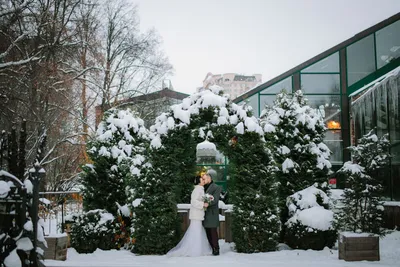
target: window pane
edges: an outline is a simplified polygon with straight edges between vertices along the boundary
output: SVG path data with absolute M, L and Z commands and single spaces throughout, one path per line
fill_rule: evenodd
M 316 73 L 323 72 L 339 72 L 339 53 L 337 52 L 329 56 L 310 66 L 302 70 L 301 72 L 318 72 Z
M 340 95 L 305 95 L 308 100 L 308 104 L 312 107 L 317 109 L 320 113 L 324 119 L 326 125 L 328 129 L 341 129 L 341 116 Z
M 349 86 L 360 80 L 375 71 L 375 63 L 374 40 L 373 35 L 371 35 L 347 47 L 347 61 L 348 83 Z
M 400 21 L 398 21 L 376 32 L 376 42 L 377 62 L 378 68 L 380 68 L 387 64 L 391 61 L 399 57 L 400 55 Z
M 302 90 L 306 93 L 336 94 L 340 94 L 340 74 L 302 74 L 301 76 Z
M 387 97 L 386 90 L 376 90 L 373 92 L 375 101 L 377 122 L 376 121 L 377 127 L 377 132 L 378 136 L 382 136 L 387 133 L 388 133 L 387 111 Z
M 389 98 L 388 100 L 389 108 L 390 131 L 390 138 L 391 144 L 393 144 L 400 143 L 400 108 L 399 104 L 400 100 L 400 95 L 397 90 L 399 90 L 398 85 L 400 85 L 400 77 L 398 76 L 395 81 L 390 81 L 387 88 L 387 94 Z
M 324 141 L 327 146 L 328 146 L 332 153 L 330 158 L 330 162 L 333 164 L 341 164 L 343 160 L 343 153 L 342 142 L 341 131 L 339 130 L 328 130 L 326 133 Z
M 257 117 L 259 116 L 259 112 L 258 107 L 259 107 L 258 102 L 258 95 L 257 93 L 253 95 L 252 96 L 245 100 L 248 105 L 252 107 L 253 111 L 253 116 Z
M 267 106 L 272 107 L 276 98 L 276 95 L 260 95 L 260 108 L 263 109 Z
M 269 94 L 278 93 L 285 89 L 287 93 L 291 93 L 292 91 L 292 76 L 289 77 L 267 88 L 260 92 L 261 94 L 265 93 Z

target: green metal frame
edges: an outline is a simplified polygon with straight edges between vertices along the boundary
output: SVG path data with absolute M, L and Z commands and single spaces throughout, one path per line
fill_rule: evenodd
M 207 166 L 214 167 L 212 166 L 224 167 L 224 176 L 223 174 L 224 180 L 222 181 L 215 181 L 215 183 L 221 186 L 224 190 L 225 192 L 227 189 L 227 178 L 229 171 L 228 173 L 229 166 L 229 162 L 227 165 L 228 159 L 225 155 L 225 159 L 223 164 L 196 164 L 197 167 L 209 167 Z

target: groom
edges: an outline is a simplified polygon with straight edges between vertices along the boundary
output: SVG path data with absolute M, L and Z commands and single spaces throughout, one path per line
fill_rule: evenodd
M 218 205 L 221 191 L 221 187 L 215 184 L 212 180 L 216 178 L 216 171 L 211 169 L 207 173 L 202 176 L 205 182 L 205 193 L 208 194 L 213 195 L 214 199 L 207 208 L 205 212 L 205 218 L 203 222 L 203 225 L 206 231 L 207 237 L 210 244 L 213 250 L 213 255 L 219 255 L 219 248 L 218 239 L 219 241 L 217 229 L 219 226 L 219 207 Z

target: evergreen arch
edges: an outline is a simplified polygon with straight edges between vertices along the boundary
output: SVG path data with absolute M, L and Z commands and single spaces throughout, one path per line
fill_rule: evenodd
M 212 89 L 193 94 L 157 118 L 155 124 L 150 128 L 151 136 L 151 151 L 149 155 L 150 168 L 146 168 L 146 175 L 133 177 L 135 192 L 134 198 L 141 199 L 140 205 L 134 206 L 135 252 L 141 254 L 164 254 L 177 243 L 178 233 L 176 203 L 188 203 L 193 186 L 192 179 L 196 170 L 196 145 L 206 139 L 215 144 L 219 150 L 230 159 L 230 171 L 232 203 L 234 207 L 232 216 L 233 220 L 233 236 L 237 251 L 248 253 L 276 250 L 280 227 L 280 223 L 277 211 L 276 185 L 273 173 L 272 155 L 265 145 L 263 132 L 256 118 L 252 116 L 251 109 L 231 103 L 227 96 L 223 95 L 221 87 L 213 87 Z M 170 236 L 168 240 L 161 245 L 158 244 L 160 236 Z M 237 138 L 237 142 L 232 142 L 233 137 Z M 148 223 L 158 221 L 153 226 Z

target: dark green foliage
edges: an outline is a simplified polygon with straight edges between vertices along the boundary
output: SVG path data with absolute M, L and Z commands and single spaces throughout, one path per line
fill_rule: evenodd
M 131 171 L 142 165 L 146 148 L 148 146 L 147 131 L 144 127 L 143 121 L 134 117 L 130 110 L 119 110 L 113 109 L 106 112 L 104 119 L 100 124 L 95 138 L 88 143 L 88 154 L 93 163 L 82 166 L 82 170 L 81 177 L 83 186 L 84 202 L 84 206 L 85 210 L 104 209 L 117 216 L 117 203 L 123 205 L 127 202 L 126 187 L 129 183 L 129 179 Z
M 305 188 L 317 183 L 320 189 L 327 191 L 328 179 L 331 173 L 331 163 L 329 162 L 330 152 L 329 148 L 324 144 L 324 138 L 326 130 L 323 119 L 316 111 L 308 106 L 305 98 L 299 89 L 292 98 L 284 91 L 278 95 L 273 107 L 264 110 L 261 116 L 261 125 L 263 126 L 267 143 L 273 153 L 277 168 L 276 173 L 276 178 L 280 185 L 278 190 L 280 214 L 282 225 L 281 240 L 284 238 L 285 224 L 288 218 L 288 211 L 286 205 L 286 201 L 287 197 Z
M 82 166 L 82 185 L 85 187 L 84 192 L 84 209 L 87 211 L 95 209 L 102 208 L 109 211 L 113 214 L 117 214 L 117 207 L 116 203 L 126 203 L 125 186 L 125 182 L 119 173 L 109 168 L 113 165 L 109 158 L 99 157 L 93 162 L 93 166 L 89 164 Z
M 143 172 L 142 176 L 133 179 L 133 185 L 137 194 L 141 196 L 140 205 L 133 207 L 133 226 L 135 230 L 133 234 L 135 241 L 133 252 L 144 255 L 157 254 L 164 254 L 170 250 L 178 241 L 177 229 L 179 225 L 177 212 L 177 208 L 175 200 L 175 196 L 171 190 L 171 186 L 172 177 L 168 177 L 168 172 L 167 174 L 160 169 L 146 168 Z
M 196 170 L 195 166 L 196 162 L 196 144 L 195 140 L 191 134 L 189 129 L 176 129 L 169 131 L 168 137 L 162 138 L 163 147 L 158 150 L 152 150 L 151 161 L 154 166 L 163 166 L 163 173 L 170 173 L 172 181 L 173 192 L 177 203 L 190 203 L 190 196 L 193 189 L 193 177 Z
M 104 250 L 117 249 L 121 247 L 121 245 L 116 237 L 119 233 L 120 224 L 116 219 L 106 220 L 113 217 L 104 210 L 92 210 L 77 216 L 73 219 L 70 236 L 71 240 L 71 247 L 75 248 L 78 253 L 92 253 L 98 248 Z
M 343 207 L 339 215 L 340 225 L 344 230 L 380 234 L 385 234 L 382 228 L 383 222 L 383 207 L 382 198 L 383 194 L 382 177 L 389 162 L 389 142 L 386 135 L 379 139 L 372 131 L 371 131 L 359 140 L 358 145 L 349 148 L 352 154 L 353 162 L 346 162 L 342 168 L 337 173 L 346 179 L 346 188 L 344 191 Z
M 258 133 L 247 133 L 241 136 L 237 144 L 231 149 L 230 158 L 233 163 L 234 185 L 231 191 L 232 203 L 234 203 L 234 210 L 232 216 L 232 235 L 238 252 L 248 253 L 272 251 L 277 249 L 280 227 L 280 223 L 277 210 L 276 193 L 277 186 L 274 181 L 274 177 L 270 168 L 271 155 L 265 148 L 264 144 L 260 141 Z
M 322 250 L 326 247 L 332 248 L 336 242 L 337 238 L 337 230 L 329 230 L 323 231 L 315 229 L 310 232 L 308 226 L 305 226 L 298 222 L 287 228 L 285 235 L 285 243 L 289 246 L 294 249 L 301 249 L 308 250 L 306 249 L 318 250 Z

